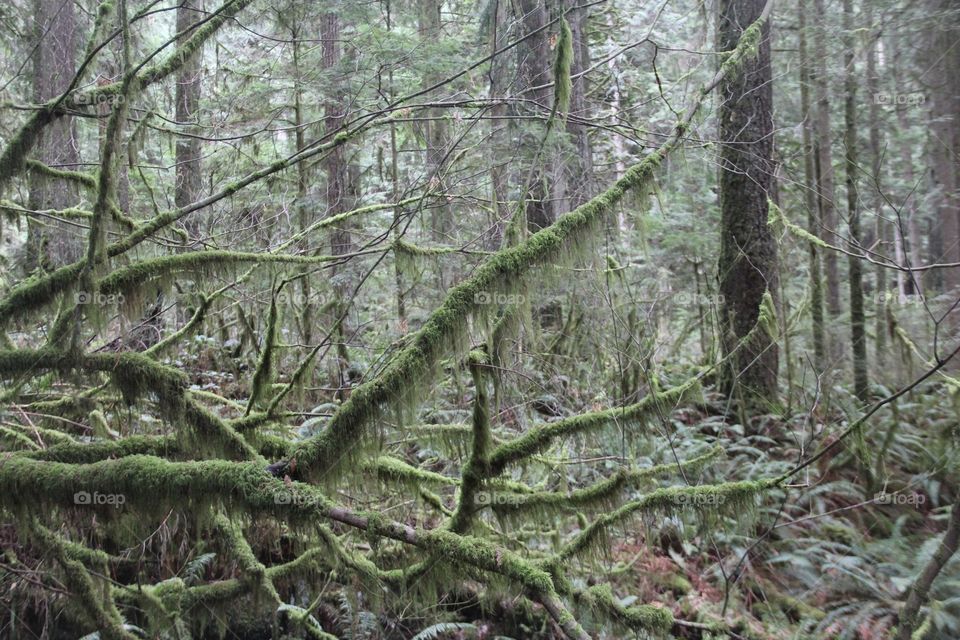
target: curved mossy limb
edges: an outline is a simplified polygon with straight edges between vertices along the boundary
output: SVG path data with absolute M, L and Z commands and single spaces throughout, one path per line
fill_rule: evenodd
M 44 348 L 36 350 L 0 351 L 0 376 L 21 375 L 50 370 L 65 374 L 72 370 L 107 373 L 127 403 L 132 404 L 149 393 L 156 396 L 161 415 L 170 422 L 180 427 L 177 431 L 187 444 L 199 447 L 201 451 L 208 451 L 242 459 L 262 459 L 255 449 L 220 418 L 187 396 L 188 378 L 180 371 L 160 364 L 143 354 L 130 352 L 116 353 L 79 354 L 65 350 Z
M 30 531 L 31 535 L 45 550 L 53 555 L 62 569 L 64 581 L 69 588 L 72 596 L 82 607 L 83 617 L 100 632 L 101 636 L 107 640 L 134 640 L 135 636 L 125 630 L 121 616 L 113 600 L 109 587 L 98 586 L 79 557 L 75 547 L 68 544 L 56 534 L 42 526 L 31 526 Z M 83 558 L 89 560 L 89 554 L 83 554 Z
M 577 605 L 598 611 L 615 622 L 637 633 L 651 633 L 659 637 L 667 637 L 674 623 L 674 618 L 672 613 L 668 608 L 651 605 L 640 605 L 624 606 L 617 601 L 609 585 L 604 584 L 593 586 L 575 593 Z
M 739 481 L 693 486 L 677 486 L 658 489 L 623 505 L 614 511 L 599 517 L 585 528 L 559 551 L 558 558 L 564 561 L 586 551 L 600 539 L 607 529 L 627 519 L 637 513 L 656 511 L 674 511 L 691 506 L 700 506 L 712 508 L 725 508 L 743 504 L 754 499 L 758 494 L 779 484 L 776 478 L 756 481 Z
M 702 393 L 697 379 L 693 378 L 681 385 L 656 393 L 652 393 L 639 402 L 628 406 L 587 413 L 546 424 L 531 429 L 518 438 L 504 444 L 493 451 L 490 462 L 491 470 L 494 475 L 501 473 L 507 466 L 521 461 L 547 448 L 558 438 L 576 434 L 580 434 L 604 427 L 615 422 L 639 422 L 652 412 L 665 405 L 675 405 L 691 398 L 699 398 Z
M 139 261 L 125 267 L 118 268 L 98 282 L 98 292 L 108 295 L 117 294 L 128 296 L 135 294 L 146 283 L 158 280 L 166 280 L 176 273 L 204 274 L 211 272 L 221 272 L 226 265 L 246 263 L 278 263 L 302 265 L 307 264 L 322 264 L 335 259 L 328 256 L 307 256 L 266 253 L 259 253 L 218 250 L 205 250 L 165 256 Z
M 709 452 L 682 462 L 658 465 L 643 469 L 623 469 L 606 479 L 587 487 L 569 492 L 554 492 L 540 491 L 526 492 L 516 495 L 496 506 L 497 515 L 516 515 L 555 511 L 570 511 L 585 507 L 599 508 L 614 507 L 619 494 L 625 489 L 635 487 L 643 481 L 671 473 L 693 473 L 724 453 L 722 447 L 718 446 Z

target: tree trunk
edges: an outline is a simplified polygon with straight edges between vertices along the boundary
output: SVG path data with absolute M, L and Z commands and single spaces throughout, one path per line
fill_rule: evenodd
M 69 86 L 75 75 L 77 42 L 75 8 L 74 3 L 57 0 L 35 0 L 33 17 L 36 43 L 33 53 L 33 100 L 40 105 L 62 94 Z M 86 246 L 81 230 L 69 224 L 46 220 L 41 221 L 31 218 L 28 224 L 27 268 L 30 272 L 38 267 L 48 270 L 77 261 L 83 256 Z M 41 130 L 33 157 L 43 163 L 56 169 L 78 170 L 79 156 L 73 118 L 66 116 L 54 120 Z M 78 205 L 79 198 L 75 184 L 32 172 L 29 183 L 29 208 L 33 210 L 61 210 Z
M 590 66 L 589 44 L 586 31 L 588 12 L 588 8 L 579 8 L 566 15 L 571 29 L 573 45 L 573 59 L 571 67 L 571 74 L 574 78 L 571 92 L 567 131 L 572 140 L 575 152 L 565 164 L 567 175 L 567 193 L 565 199 L 567 209 L 575 208 L 593 196 L 593 170 L 592 147 L 588 134 L 588 127 L 579 120 L 591 117 L 586 98 L 587 76 L 575 77 Z
M 338 69 L 341 59 L 341 37 L 339 16 L 334 13 L 326 13 L 321 18 L 322 58 L 322 68 L 332 73 L 333 80 L 327 91 L 327 97 L 324 103 L 324 121 L 326 134 L 331 137 L 342 127 L 345 115 L 345 93 Z M 355 189 L 351 185 L 351 173 L 347 158 L 345 145 L 338 145 L 329 152 L 324 163 L 326 171 L 326 216 L 331 217 L 350 210 Z M 336 341 L 340 389 L 346 388 L 349 356 L 346 342 L 349 335 L 347 329 L 348 303 L 346 299 L 350 292 L 348 278 L 344 277 L 344 266 L 335 264 L 331 269 L 334 294 L 334 303 L 332 307 L 335 322 L 334 337 Z M 349 224 L 345 222 L 340 226 L 333 227 L 331 233 L 331 255 L 336 256 L 348 254 L 352 251 L 352 239 Z
M 879 33 L 874 33 L 872 4 L 866 3 L 867 24 L 870 31 L 866 57 L 869 104 L 869 145 L 873 186 L 872 191 L 872 206 L 875 217 L 876 236 L 879 245 L 883 250 L 887 250 L 890 227 L 883 218 L 883 209 L 881 163 L 882 133 L 881 135 L 879 107 L 876 97 L 879 91 L 879 75 L 877 69 L 877 48 Z M 887 269 L 881 266 L 876 268 L 876 283 L 874 311 L 875 315 L 875 355 L 878 371 L 882 371 L 886 360 L 887 312 Z
M 848 221 L 850 242 L 853 247 L 860 246 L 860 217 L 857 181 L 858 161 L 856 123 L 857 95 L 857 84 L 855 72 L 852 0 L 843 0 L 843 12 L 845 84 L 845 157 Z M 862 275 L 862 266 L 860 258 L 851 255 L 848 259 L 850 302 L 850 316 L 855 396 L 865 404 L 869 399 L 869 391 Z
M 807 211 L 807 223 L 810 233 L 818 235 L 819 221 L 817 193 L 818 193 L 815 157 L 813 122 L 811 112 L 809 55 L 807 49 L 807 33 L 806 20 L 807 0 L 799 0 L 798 7 L 801 107 L 803 122 L 802 134 L 805 178 L 804 194 Z M 826 364 L 826 356 L 823 311 L 823 285 L 819 249 L 815 243 L 809 242 L 812 335 L 814 350 L 814 366 L 818 373 L 824 371 Z
M 524 87 L 529 90 L 523 93 L 526 98 L 534 102 L 537 113 L 547 113 L 550 109 L 550 91 L 548 85 L 551 80 L 550 71 L 550 52 L 546 30 L 542 30 L 524 41 L 518 48 L 520 57 L 519 74 Z M 534 232 L 550 225 L 555 219 L 555 212 L 546 183 L 551 171 L 545 170 L 549 164 L 543 157 L 530 157 L 532 165 L 528 171 L 522 171 L 520 175 L 520 194 L 525 200 L 524 210 L 528 228 Z M 526 36 L 547 24 L 547 12 L 542 0 L 519 0 L 518 5 L 522 27 L 522 36 Z M 540 136 L 534 132 L 540 129 L 521 125 L 524 139 L 523 149 L 534 155 L 540 147 Z
M 820 237 L 826 241 L 835 244 L 838 225 L 835 205 L 834 172 L 832 164 L 831 149 L 832 137 L 830 119 L 830 108 L 826 62 L 826 14 L 823 0 L 814 0 L 815 25 L 814 36 L 815 64 L 811 67 L 812 81 L 815 91 L 816 106 L 815 137 L 818 205 L 820 216 Z M 831 317 L 839 316 L 841 312 L 838 258 L 834 251 L 826 251 L 823 256 L 824 271 L 827 286 L 826 297 L 826 308 Z
M 727 75 L 719 85 L 720 197 L 722 216 L 721 253 L 719 263 L 720 292 L 723 296 L 721 311 L 724 354 L 731 359 L 725 369 L 721 384 L 727 393 L 739 392 L 750 407 L 777 400 L 778 349 L 770 333 L 757 325 L 764 294 L 777 296 L 777 247 L 767 223 L 768 201 L 773 179 L 772 144 L 773 135 L 771 54 L 769 21 L 765 21 L 756 58 L 746 58 L 735 72 Z M 729 51 L 736 45 L 744 29 L 758 18 L 765 4 L 764 0 L 721 0 L 719 5 L 718 50 Z
M 442 108 L 429 108 L 424 111 L 425 119 L 421 125 L 425 141 L 426 176 L 431 190 L 440 192 L 444 189 L 442 178 L 443 164 L 449 139 L 448 124 L 444 118 L 446 111 Z M 419 0 L 419 36 L 424 45 L 428 47 L 439 40 L 441 36 L 441 12 L 442 0 Z M 450 241 L 449 235 L 452 229 L 451 210 L 444 197 L 431 208 L 431 233 L 434 241 L 441 243 Z M 423 77 L 424 88 L 433 85 L 439 78 L 436 73 L 428 72 Z M 444 271 L 441 267 L 438 274 L 440 281 L 441 291 L 445 289 L 443 276 Z M 428 95 L 428 99 L 436 99 L 436 95 Z
M 199 139 L 189 136 L 179 136 L 176 142 L 176 174 L 175 203 L 178 208 L 186 207 L 200 198 L 202 189 L 201 158 L 201 145 Z M 202 48 L 186 60 L 177 75 L 175 94 L 175 116 L 177 124 L 189 133 L 196 133 L 201 90 Z M 193 8 L 183 4 L 179 5 L 176 12 L 176 25 L 177 33 L 181 34 L 181 41 L 189 37 L 194 32 L 189 28 L 200 21 L 205 17 L 200 0 L 193 0 Z M 196 212 L 187 217 L 184 222 L 191 243 L 198 241 L 200 236 L 200 224 Z

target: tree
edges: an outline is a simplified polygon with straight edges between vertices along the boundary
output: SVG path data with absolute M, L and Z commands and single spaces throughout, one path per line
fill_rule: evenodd
M 845 135 L 844 139 L 847 200 L 847 213 L 851 246 L 860 246 L 860 208 L 858 188 L 858 173 L 860 169 L 858 162 L 857 137 L 857 85 L 855 64 L 854 25 L 852 0 L 844 0 L 843 5 L 845 88 Z M 850 305 L 851 343 L 853 363 L 855 393 L 860 402 L 867 403 L 869 395 L 863 284 L 860 256 L 850 255 L 848 262 Z
M 33 51 L 33 99 L 36 104 L 42 104 L 57 98 L 72 85 L 76 71 L 77 42 L 76 31 L 76 17 L 74 3 L 57 0 L 34 0 L 33 11 L 35 45 Z M 35 165 L 31 171 L 29 207 L 34 210 L 63 210 L 78 205 L 79 196 L 75 183 L 48 174 L 44 169 L 75 171 L 79 162 L 78 146 L 73 119 L 65 116 L 45 128 L 38 137 L 36 160 L 43 165 Z M 75 262 L 83 253 L 83 241 L 75 226 L 65 222 L 30 219 L 26 269 L 30 271 L 40 266 L 44 271 Z
M 201 46 L 182 65 L 176 79 L 175 96 L 175 118 L 178 125 L 184 128 L 186 135 L 180 136 L 176 141 L 176 185 L 174 201 L 177 207 L 183 208 L 200 199 L 202 188 L 201 159 L 201 149 L 198 130 L 196 126 L 201 95 L 201 76 L 203 47 Z M 188 39 L 196 25 L 204 16 L 202 4 L 198 2 L 196 7 L 191 7 L 185 2 L 176 8 L 176 28 L 181 41 Z M 199 241 L 200 231 L 198 217 L 192 217 L 187 220 L 187 231 L 190 243 Z
M 741 72 L 723 79 L 718 87 L 720 156 L 721 251 L 718 266 L 722 303 L 721 312 L 724 355 L 729 361 L 724 368 L 723 388 L 729 393 L 736 393 L 752 406 L 776 401 L 778 356 L 772 298 L 777 295 L 777 247 L 767 223 L 768 205 L 773 179 L 772 146 L 772 77 L 770 55 L 769 26 L 765 23 L 760 29 L 756 58 L 745 61 Z M 757 20 L 766 4 L 762 1 L 752 0 L 745 2 L 724 1 L 719 4 L 718 47 L 720 51 L 731 51 L 747 29 Z

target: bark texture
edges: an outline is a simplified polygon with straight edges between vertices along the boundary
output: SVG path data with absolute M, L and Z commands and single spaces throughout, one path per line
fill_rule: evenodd
M 777 247 L 768 225 L 768 199 L 773 183 L 772 147 L 773 136 L 769 22 L 764 22 L 756 55 L 745 58 L 739 73 L 726 76 L 719 85 L 720 193 L 722 216 L 721 253 L 719 263 L 720 290 L 724 300 L 721 308 L 724 352 L 730 359 L 722 383 L 726 392 L 741 392 L 748 404 L 775 401 L 777 393 L 778 349 L 768 330 L 754 330 L 760 316 L 760 308 L 765 292 L 775 297 L 777 290 Z M 759 17 L 766 3 L 761 0 L 724 0 L 719 3 L 718 45 L 721 52 L 735 48 L 743 31 Z

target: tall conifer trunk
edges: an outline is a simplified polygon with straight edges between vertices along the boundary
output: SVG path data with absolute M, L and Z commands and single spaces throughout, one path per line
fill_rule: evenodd
M 764 22 L 756 56 L 745 59 L 738 73 L 727 75 L 718 87 L 720 156 L 721 252 L 719 262 L 720 293 L 724 296 L 721 311 L 724 354 L 729 358 L 722 381 L 725 392 L 738 394 L 751 406 L 777 400 L 778 351 L 776 342 L 765 328 L 757 326 L 764 295 L 777 296 L 777 247 L 768 225 L 768 198 L 772 192 L 774 167 L 772 160 L 773 130 L 769 22 Z M 719 3 L 718 50 L 729 51 L 736 45 L 745 29 L 759 17 L 765 5 L 764 0 L 723 0 Z

